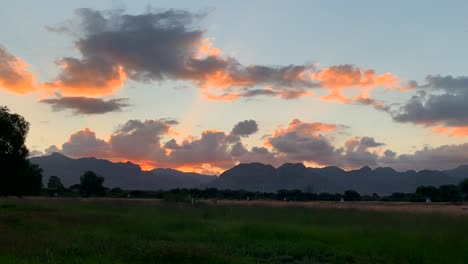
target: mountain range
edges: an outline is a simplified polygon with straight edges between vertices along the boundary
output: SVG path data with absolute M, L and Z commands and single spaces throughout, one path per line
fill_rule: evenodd
M 182 172 L 177 170 L 160 168 L 149 171 L 142 170 L 139 165 L 129 162 L 111 162 L 107 160 L 92 158 L 85 158 L 73 159 L 65 156 L 59 153 L 54 153 L 48 156 L 35 157 L 30 159 L 31 162 L 40 166 L 43 170 L 43 183 L 46 185 L 50 176 L 58 176 L 66 187 L 80 182 L 80 177 L 86 171 L 92 171 L 105 178 L 104 185 L 110 188 L 119 187 L 123 189 L 134 190 L 165 190 L 177 188 L 200 188 L 205 185 L 214 180 L 217 176 Z
M 142 170 L 139 165 L 128 162 L 124 163 L 120 162 L 115 163 L 107 160 L 92 158 L 86 158 L 72 159 L 56 152 L 51 155 L 31 158 L 31 162 L 40 166 L 44 171 L 44 185 L 53 174 L 60 177 L 64 185 L 68 186 L 79 183 L 80 176 L 86 171 L 91 170 L 104 177 L 106 187 L 118 187 L 131 190 L 166 190 L 176 188 L 211 188 L 268 192 L 272 192 L 282 189 L 297 189 L 307 192 L 321 192 L 340 193 L 352 189 L 364 194 L 389 194 L 395 192 L 414 192 L 417 187 L 423 185 L 429 185 L 438 186 L 446 184 L 457 184 L 463 179 L 468 177 L 468 165 L 462 165 L 454 169 L 445 171 L 429 170 L 400 172 L 388 167 L 372 169 L 366 166 L 356 170 L 347 171 L 333 166 L 321 168 L 309 168 L 300 163 L 286 163 L 277 168 L 260 163 L 250 163 L 240 164 L 222 173 L 219 177 L 160 168 L 149 171 Z

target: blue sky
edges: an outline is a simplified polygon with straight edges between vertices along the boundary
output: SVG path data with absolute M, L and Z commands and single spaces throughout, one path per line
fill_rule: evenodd
M 46 30 L 46 26 L 56 26 L 75 17 L 74 11 L 79 8 L 89 8 L 99 11 L 124 8 L 126 14 L 137 16 L 148 12 L 157 13 L 171 8 L 197 12 L 208 12 L 196 27 L 204 30 L 203 36 L 221 51 L 222 56 L 234 58 L 243 65 L 258 65 L 275 66 L 316 64 L 318 70 L 339 65 L 353 65 L 362 70 L 373 69 L 376 74 L 391 73 L 404 83 L 413 80 L 423 86 L 427 75 L 464 77 L 466 70 L 468 36 L 467 1 L 234 1 L 14 1 L 3 4 L 0 14 L 0 43 L 9 53 L 27 63 L 29 72 L 35 75 L 38 82 L 49 82 L 58 76 L 62 70 L 54 62 L 63 57 L 78 57 L 82 55 L 75 45 L 76 37 Z M 255 146 L 267 148 L 278 160 L 289 161 L 287 153 L 265 143 L 275 130 L 285 128 L 296 118 L 305 123 L 319 122 L 346 126 L 347 128 L 323 136 L 338 151 L 351 138 L 371 137 L 385 145 L 364 150 L 381 158 L 386 148 L 396 153 L 410 155 L 427 147 L 435 149 L 441 146 L 460 146 L 466 143 L 466 136 L 434 132 L 433 128 L 442 126 L 448 129 L 467 127 L 462 123 L 455 125 L 443 119 L 429 125 L 421 120 L 395 122 L 395 115 L 368 105 L 324 101 L 319 98 L 328 91 L 314 90 L 315 96 L 287 100 L 275 97 L 262 97 L 244 98 L 231 102 L 207 100 L 194 82 L 175 78 L 168 78 L 164 80 L 144 82 L 129 80 L 112 94 L 96 96 L 101 99 L 127 98 L 130 106 L 120 111 L 97 114 L 74 114 L 72 108 L 53 112 L 50 106 L 38 101 L 55 96 L 39 92 L 21 95 L 0 88 L 0 103 L 25 116 L 32 124 L 28 142 L 28 148 L 42 152 L 51 145 L 56 145 L 60 151 L 62 144 L 70 140 L 70 135 L 87 128 L 96 133 L 96 137 L 105 141 L 118 132 L 118 126 L 132 120 L 174 118 L 180 123 L 172 127 L 178 134 L 153 135 L 163 143 L 173 137 L 182 145 L 185 138 L 195 142 L 204 130 L 214 129 L 228 133 L 238 121 L 253 119 L 258 125 L 258 131 L 240 141 L 248 149 Z M 410 98 L 424 88 L 407 91 L 390 91 L 377 87 L 371 91 L 371 97 L 397 109 L 407 103 Z M 171 165 L 184 168 L 182 163 L 157 161 L 154 156 L 149 155 L 147 160 L 154 160 L 153 166 Z M 294 158 L 290 161 L 304 162 L 319 166 L 332 165 L 325 162 Z M 207 162 L 193 162 L 190 166 L 194 168 L 211 168 Z M 103 155 L 104 158 L 126 159 L 121 154 L 113 157 Z M 435 89 L 431 94 L 451 93 Z M 462 156 L 455 159 L 460 163 L 466 153 L 460 150 Z M 371 165 L 385 165 L 370 159 Z M 243 161 L 230 157 L 232 164 Z M 79 153 L 64 152 L 72 156 L 80 156 Z M 344 163 L 346 167 L 352 168 L 351 163 Z

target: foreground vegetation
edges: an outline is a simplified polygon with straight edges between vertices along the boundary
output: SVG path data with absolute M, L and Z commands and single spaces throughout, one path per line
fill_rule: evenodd
M 468 219 L 467 215 L 449 215 L 305 208 L 289 206 L 281 207 L 237 205 L 186 204 L 145 200 L 43 199 L 0 199 L 0 263 L 467 263 Z

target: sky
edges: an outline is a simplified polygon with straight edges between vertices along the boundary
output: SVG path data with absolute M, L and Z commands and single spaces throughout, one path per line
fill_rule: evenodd
M 144 169 L 167 167 L 183 170 L 217 174 L 239 163 L 262 162 L 278 166 L 286 162 L 302 162 L 311 167 L 337 166 L 350 170 L 367 165 L 373 167 L 390 166 L 399 170 L 449 169 L 468 162 L 468 76 L 466 70 L 468 36 L 467 1 L 461 1 L 111 1 L 17 1 L 2 3 L 0 14 L 0 102 L 32 123 L 26 144 L 34 156 L 60 152 L 71 157 L 94 157 L 139 164 Z

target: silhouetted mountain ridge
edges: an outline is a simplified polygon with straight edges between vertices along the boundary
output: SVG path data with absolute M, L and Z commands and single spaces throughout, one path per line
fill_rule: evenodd
M 276 168 L 270 165 L 259 163 L 242 163 L 224 172 L 218 177 L 190 172 L 183 172 L 168 168 L 159 168 L 148 171 L 143 171 L 140 166 L 131 162 L 111 162 L 107 160 L 92 158 L 85 158 L 73 159 L 57 153 L 46 156 L 31 158 L 31 162 L 40 165 L 44 170 L 44 185 L 46 185 L 49 177 L 53 175 L 60 177 L 66 187 L 79 182 L 79 178 L 85 171 L 90 170 L 94 171 L 105 178 L 105 186 L 110 187 L 119 187 L 125 189 L 154 190 L 164 190 L 176 188 L 198 188 L 213 187 L 221 189 L 246 190 L 250 191 L 273 192 L 282 189 L 298 189 L 303 191 L 321 193 L 319 192 L 340 193 L 352 189 L 364 194 L 389 194 L 395 192 L 414 192 L 416 188 L 422 185 L 429 185 L 438 186 L 446 184 L 456 184 L 464 178 L 468 177 L 468 165 L 462 165 L 452 170 L 439 171 L 433 170 L 424 170 L 418 171 L 410 170 L 403 172 L 397 171 L 390 167 L 380 167 L 373 169 L 367 166 L 354 170 L 347 171 L 335 166 L 320 168 L 310 168 L 301 163 L 286 163 Z
M 379 167 L 372 170 L 368 165 L 356 170 L 346 171 L 334 166 L 319 168 L 308 168 L 300 163 L 286 163 L 275 169 L 271 166 L 257 163 L 252 163 L 248 164 L 240 164 L 222 173 L 216 180 L 209 184 L 209 186 L 221 189 L 242 189 L 250 191 L 261 191 L 272 192 L 282 189 L 297 189 L 308 192 L 317 192 L 342 193 L 347 190 L 353 189 L 363 194 L 370 194 L 374 193 L 383 194 L 389 194 L 395 192 L 414 192 L 416 188 L 422 185 L 429 185 L 438 186 L 446 184 L 457 184 L 463 177 L 468 177 L 468 166 L 461 166 L 453 170 L 442 171 L 428 170 L 417 171 L 411 170 L 404 172 L 400 172 L 388 167 Z
M 105 179 L 104 185 L 111 188 L 116 187 L 133 190 L 166 190 L 176 188 L 198 188 L 214 180 L 215 176 L 192 173 L 187 173 L 171 169 L 157 169 L 150 171 L 143 171 L 140 166 L 131 162 L 111 162 L 107 160 L 90 157 L 75 159 L 70 158 L 58 153 L 53 153 L 53 155 L 31 158 L 31 162 L 40 166 L 44 171 L 43 184 L 47 185 L 49 177 L 54 175 L 60 177 L 64 186 L 69 186 L 80 182 L 80 176 L 86 171 L 91 170 L 104 177 Z

